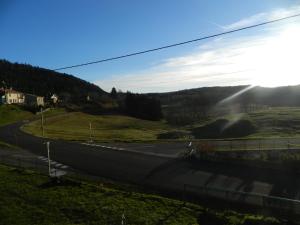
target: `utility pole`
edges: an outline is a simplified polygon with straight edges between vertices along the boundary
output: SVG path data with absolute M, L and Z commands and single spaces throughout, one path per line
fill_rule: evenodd
M 41 106 L 41 123 L 42 135 L 44 138 L 44 119 L 43 110 Z
M 49 176 L 51 176 L 51 169 L 50 154 L 50 142 L 48 142 L 50 141 L 46 142 L 47 149 L 48 161 L 48 168 Z

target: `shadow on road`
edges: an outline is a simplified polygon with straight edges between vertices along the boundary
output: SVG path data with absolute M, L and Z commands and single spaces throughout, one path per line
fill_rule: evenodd
M 270 190 L 263 190 L 270 195 L 294 199 L 299 199 L 299 195 L 300 183 L 297 174 L 292 171 L 288 172 L 284 171 L 268 169 L 264 169 L 246 166 L 244 167 L 240 165 L 232 165 L 224 163 L 218 163 L 196 160 L 189 161 L 181 159 L 174 159 L 160 165 L 149 172 L 145 177 L 144 181 L 159 181 L 161 184 L 176 180 L 177 177 L 182 177 L 183 174 L 187 177 L 191 177 L 190 174 L 196 174 L 191 179 L 195 180 L 187 180 L 187 182 L 198 183 L 203 186 L 208 186 L 226 189 L 231 189 L 236 191 L 251 192 L 260 190 L 255 190 L 255 182 L 260 183 L 265 183 L 269 185 Z M 196 176 L 197 172 L 205 173 L 207 176 Z

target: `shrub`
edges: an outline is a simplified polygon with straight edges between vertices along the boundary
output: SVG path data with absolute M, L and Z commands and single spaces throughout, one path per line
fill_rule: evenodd
M 219 216 L 216 213 L 206 210 L 198 216 L 198 222 L 199 224 L 208 225 L 226 225 L 228 221 L 227 222 L 226 218 Z

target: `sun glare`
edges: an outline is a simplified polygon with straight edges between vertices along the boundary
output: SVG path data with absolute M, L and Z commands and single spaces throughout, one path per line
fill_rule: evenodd
M 257 48 L 255 52 L 250 53 L 249 58 L 251 66 L 255 71 L 255 75 L 251 78 L 253 78 L 253 84 L 263 86 L 271 87 L 289 85 L 293 85 L 300 84 L 300 26 L 293 25 L 287 28 L 276 36 L 273 37 L 265 43 Z

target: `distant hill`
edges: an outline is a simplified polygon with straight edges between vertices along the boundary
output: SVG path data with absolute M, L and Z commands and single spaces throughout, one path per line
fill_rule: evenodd
M 86 100 L 87 96 L 96 101 L 100 101 L 103 96 L 108 94 L 97 86 L 88 82 L 70 75 L 62 73 L 56 72 L 52 70 L 45 69 L 25 64 L 14 63 L 4 60 L 0 60 L 0 87 L 5 85 L 8 89 L 11 87 L 19 91 L 30 93 L 46 97 L 47 98 L 54 93 L 58 95 L 67 102 L 75 103 L 79 103 Z
M 209 87 L 197 88 L 165 93 L 151 93 L 142 95 L 157 99 L 161 104 L 164 115 L 168 122 L 175 124 L 189 124 L 197 121 L 204 120 L 213 113 L 220 115 L 225 114 L 231 111 L 238 112 L 246 111 L 254 107 L 277 106 L 300 106 L 300 85 L 296 86 L 291 86 L 272 88 L 254 87 L 224 102 L 224 100 L 247 88 L 247 86 Z M 112 108 L 124 105 L 127 93 L 119 93 L 113 97 L 94 84 L 88 82 L 70 75 L 43 68 L 35 67 L 25 64 L 14 63 L 4 60 L 0 60 L 0 86 L 11 87 L 19 91 L 35 94 L 49 98 L 51 94 L 56 93 L 64 103 L 76 104 L 81 106 L 87 103 L 87 96 L 91 98 L 90 104 L 91 108 L 110 104 Z
M 207 87 L 191 89 L 165 93 L 154 93 L 149 95 L 157 97 L 161 100 L 162 104 L 169 105 L 194 105 L 211 106 L 220 103 L 224 100 L 233 95 L 249 87 L 250 86 L 245 85 L 243 86 L 236 86 L 214 87 Z M 261 104 L 271 106 L 300 106 L 300 84 L 295 86 L 286 86 L 271 88 L 257 86 L 250 89 L 227 101 L 223 102 L 223 104 L 227 103 L 230 104 L 234 103 L 245 104 Z
M 164 93 L 150 93 L 149 96 L 159 99 L 161 102 L 164 115 L 169 123 L 177 125 L 184 125 L 205 120 L 211 116 L 220 116 L 232 112 L 236 113 L 243 112 L 250 112 L 254 110 L 266 107 L 285 106 L 300 106 L 300 85 L 295 86 L 287 86 L 272 88 L 268 88 L 256 86 L 249 89 L 249 86 L 208 87 L 207 87 Z M 244 89 L 248 89 L 247 91 L 243 92 Z M 229 97 L 234 96 L 233 99 Z

